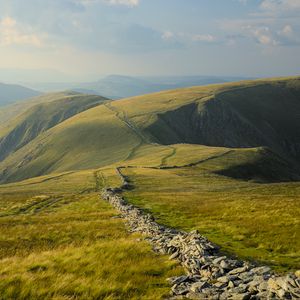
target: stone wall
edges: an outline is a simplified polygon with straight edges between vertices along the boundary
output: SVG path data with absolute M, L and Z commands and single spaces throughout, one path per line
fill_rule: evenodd
M 197 232 L 193 231 L 189 233 L 173 229 L 156 223 L 152 215 L 146 214 L 139 208 L 127 203 L 125 199 L 119 195 L 117 190 L 111 189 L 104 189 L 101 194 L 101 197 L 115 207 L 126 221 L 131 231 L 144 234 L 156 252 L 170 255 L 170 259 L 177 259 L 186 270 L 186 275 L 168 279 L 172 286 L 171 293 L 173 297 L 185 297 L 191 299 L 300 299 L 300 278 L 293 274 L 282 276 L 275 275 L 268 266 L 256 266 L 248 262 L 234 259 L 221 255 L 218 247 Z M 123 183 L 123 187 L 127 188 L 131 185 L 118 167 L 117 171 L 121 178 Z

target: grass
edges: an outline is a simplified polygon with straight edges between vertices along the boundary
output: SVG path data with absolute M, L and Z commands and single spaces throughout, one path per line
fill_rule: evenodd
M 161 223 L 186 230 L 197 229 L 232 255 L 268 264 L 281 272 L 300 268 L 300 222 L 300 184 L 292 181 L 298 174 L 299 152 L 296 146 L 299 140 L 299 78 L 234 83 L 182 89 L 126 99 L 97 106 L 75 115 L 46 130 L 0 162 L 0 182 L 9 184 L 0 185 L 0 299 L 149 299 L 160 299 L 170 290 L 164 279 L 182 271 L 165 257 L 154 254 L 146 243 L 136 241 L 141 237 L 128 234 L 113 209 L 99 199 L 95 191 L 104 186 L 120 186 L 120 180 L 113 169 L 117 166 L 135 166 L 123 170 L 136 188 L 126 192 L 126 197 L 134 203 L 152 212 Z M 0 137 L 8 130 L 0 127 Z M 52 103 L 53 95 L 48 95 L 46 100 Z M 293 159 L 287 164 L 285 158 Z M 269 146 L 270 150 L 259 146 Z
M 47 178 L 38 178 L 17 184 L 2 186 L 0 190 L 0 299 L 156 299 L 160 299 L 169 293 L 170 288 L 166 281 L 167 277 L 181 274 L 182 270 L 173 262 L 169 261 L 167 257 L 158 255 L 151 251 L 150 246 L 138 235 L 127 232 L 121 219 L 117 218 L 117 212 L 108 204 L 100 199 L 98 193 L 86 190 L 92 186 L 95 190 L 95 182 L 94 171 L 80 173 L 64 174 Z M 85 184 L 77 184 L 86 178 Z M 71 183 L 77 188 L 72 190 Z
M 166 145 L 185 143 L 215 146 L 246 147 L 269 146 L 277 151 L 287 155 L 292 154 L 284 150 L 293 149 L 293 145 L 300 133 L 297 123 L 299 112 L 298 96 L 299 92 L 299 78 L 250 81 L 180 89 L 125 99 L 100 105 L 77 114 L 40 134 L 21 148 L 16 147 L 15 152 L 0 162 L 0 182 L 5 183 L 48 174 L 74 170 L 97 168 L 121 162 L 122 164 L 141 157 L 140 164 L 144 165 L 147 160 L 143 155 L 153 151 L 158 152 L 167 160 L 158 162 L 163 165 L 168 164 L 175 152 Z M 53 95 L 42 96 L 52 99 L 47 105 L 47 109 L 53 105 Z M 33 136 L 34 127 L 30 129 L 25 135 Z M 288 140 L 281 145 L 278 141 L 281 137 Z M 279 137 L 274 134 L 273 126 L 280 133 Z M 273 122 L 280 119 L 280 128 Z M 259 111 L 259 114 L 249 114 L 252 110 Z M 166 158 L 165 151 L 172 155 Z M 271 114 L 268 107 L 274 107 Z M 251 97 L 256 93 L 258 97 Z M 283 106 L 291 109 L 282 109 Z M 290 124 L 296 124 L 293 128 Z
M 66 97 L 65 96 L 49 102 L 38 104 L 28 110 L 6 125 L 5 135 L 2 131 L 2 139 L 0 147 L 0 160 L 2 160 L 10 154 L 27 144 L 43 132 L 51 128 L 76 114 L 98 105 L 106 101 L 106 99 L 99 96 L 95 96 L 78 94 Z M 0 130 L 0 139 L 1 137 L 1 128 Z
M 222 247 L 223 251 L 228 252 L 233 255 L 271 265 L 276 271 L 290 271 L 300 268 L 300 221 L 300 183 L 260 184 L 240 181 L 217 175 L 205 170 L 204 164 L 196 167 L 166 170 L 145 169 L 141 168 L 133 169 L 128 169 L 124 171 L 136 188 L 126 192 L 125 195 L 131 202 L 152 212 L 160 223 L 186 230 L 198 229 L 204 235 Z

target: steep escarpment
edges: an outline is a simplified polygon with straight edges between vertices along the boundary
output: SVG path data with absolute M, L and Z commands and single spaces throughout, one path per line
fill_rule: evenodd
M 232 148 L 267 147 L 271 149 L 283 157 L 300 162 L 300 88 L 299 79 L 294 82 L 266 83 L 255 86 L 234 88 L 225 91 L 217 92 L 207 102 L 195 102 L 180 107 L 174 110 L 162 113 L 158 113 L 154 122 L 145 129 L 156 141 L 163 144 L 186 143 L 201 144 L 211 146 L 219 146 Z

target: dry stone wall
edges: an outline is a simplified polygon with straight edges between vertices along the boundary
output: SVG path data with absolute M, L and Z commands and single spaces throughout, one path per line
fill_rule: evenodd
M 169 255 L 171 259 L 175 259 L 179 261 L 186 270 L 186 275 L 169 279 L 170 284 L 172 285 L 171 294 L 173 298 L 206 299 L 284 299 L 300 299 L 300 278 L 293 274 L 282 276 L 275 275 L 268 266 L 256 266 L 248 262 L 234 259 L 221 255 L 217 246 L 201 235 L 196 230 L 189 233 L 177 230 L 158 224 L 150 214 L 145 214 L 141 209 L 130 204 L 120 195 L 118 190 L 108 188 L 103 190 L 101 194 L 102 198 L 107 201 L 118 210 L 126 221 L 131 231 L 144 234 L 156 252 Z M 123 182 L 123 187 L 128 188 L 129 182 L 119 169 L 116 170 L 121 177 Z

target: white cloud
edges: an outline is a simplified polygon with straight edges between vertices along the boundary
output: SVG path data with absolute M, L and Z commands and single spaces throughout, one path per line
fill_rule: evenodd
M 17 45 L 28 45 L 36 47 L 41 47 L 43 43 L 40 37 L 32 32 L 29 28 L 23 28 L 25 27 L 19 25 L 16 20 L 10 17 L 4 17 L 0 22 L 0 45 L 3 46 L 8 46 L 16 44 Z
M 171 31 L 164 31 L 162 34 L 161 38 L 166 41 L 177 41 L 183 44 L 187 44 L 200 42 L 205 43 L 211 43 L 217 41 L 216 37 L 210 34 L 194 34 L 183 32 L 176 33 Z
M 292 26 L 290 25 L 285 25 L 278 33 L 278 34 L 286 37 L 290 37 L 293 36 L 294 32 Z
M 266 12 L 270 14 L 276 14 L 276 15 L 284 13 L 293 13 L 300 12 L 300 1 L 298 0 L 263 0 L 260 6 L 261 9 Z
M 192 36 L 192 40 L 196 42 L 212 42 L 216 41 L 216 37 L 215 37 L 210 34 L 197 34 Z
M 164 40 L 169 40 L 174 38 L 175 36 L 175 34 L 173 32 L 169 31 L 165 31 L 164 33 L 163 31 L 162 38 Z
M 139 5 L 139 0 L 106 0 L 106 2 L 112 5 L 122 5 L 131 6 L 135 6 Z
M 275 46 L 279 44 L 279 42 L 274 38 L 272 33 L 269 27 L 258 27 L 260 28 L 255 28 L 250 30 L 251 33 L 258 43 L 263 45 L 270 46 Z
M 77 3 L 80 3 L 84 5 L 88 5 L 96 3 L 105 3 L 111 5 L 120 5 L 132 7 L 137 6 L 140 4 L 140 0 L 77 0 Z

